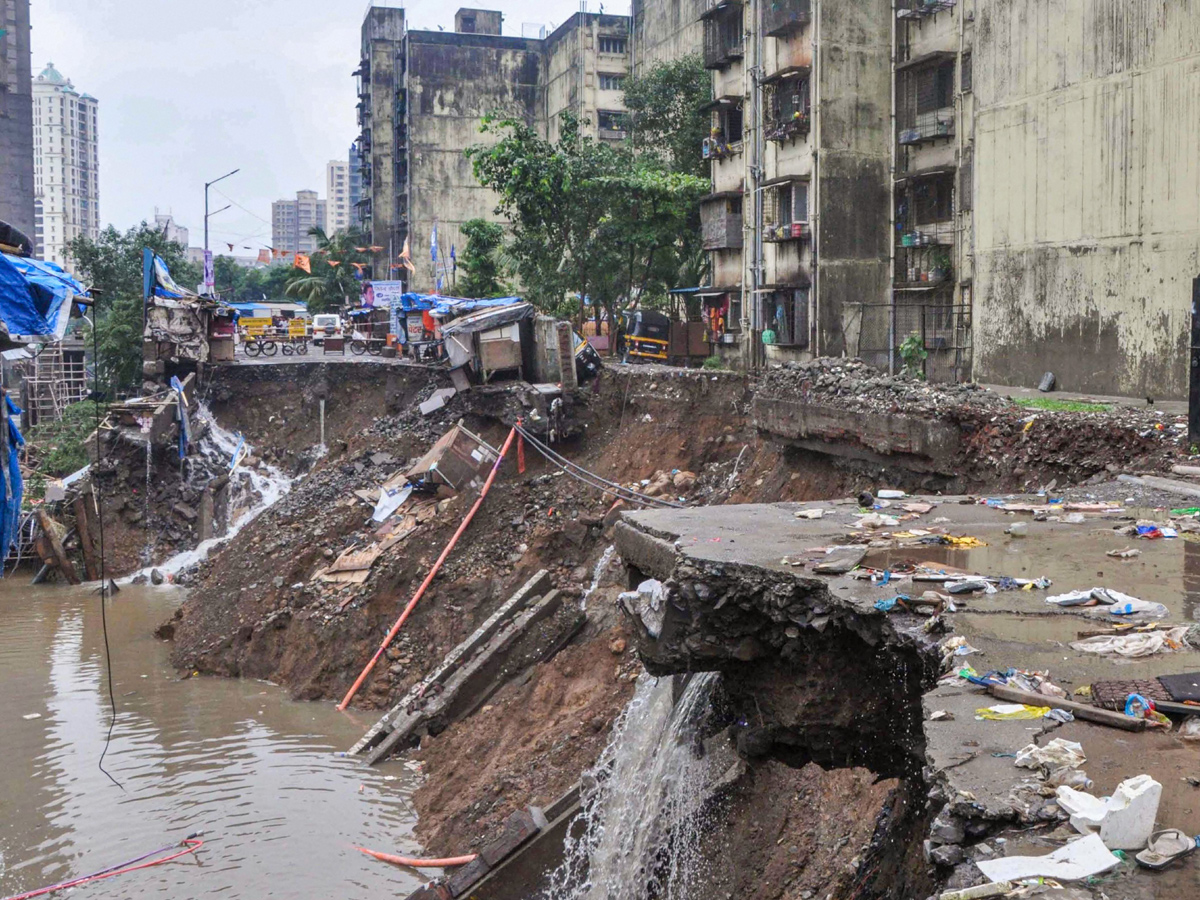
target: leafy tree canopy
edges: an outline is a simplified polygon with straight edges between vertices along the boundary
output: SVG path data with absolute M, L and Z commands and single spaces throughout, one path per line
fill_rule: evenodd
M 703 108 L 712 98 L 711 74 L 704 68 L 700 55 L 692 54 L 673 61 L 654 64 L 643 76 L 625 80 L 624 98 L 631 125 L 631 141 L 637 153 L 656 155 L 670 170 L 703 178 L 708 178 L 708 164 L 701 156 L 701 142 L 710 135 L 709 113 Z
M 466 238 L 466 245 L 459 258 L 458 267 L 461 271 L 457 281 L 456 293 L 466 298 L 489 298 L 506 296 L 510 290 L 502 279 L 503 268 L 500 256 L 505 231 L 500 224 L 477 218 L 463 222 L 461 232 Z
M 370 242 L 359 230 L 353 229 L 329 235 L 320 226 L 314 226 L 308 233 L 316 238 L 317 248 L 310 256 L 310 273 L 298 267 L 287 269 L 285 294 L 306 303 L 311 314 L 356 305 L 362 289 L 359 267 L 370 262 L 369 255 L 356 249 Z

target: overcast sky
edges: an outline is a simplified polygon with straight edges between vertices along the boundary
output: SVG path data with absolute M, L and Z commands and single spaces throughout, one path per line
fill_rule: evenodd
M 356 133 L 353 71 L 358 67 L 361 23 L 367 0 L 32 0 L 34 76 L 51 61 L 78 89 L 99 99 L 100 207 L 102 224 L 125 229 L 153 216 L 156 206 L 190 229 L 192 246 L 203 244 L 203 184 L 237 167 L 242 171 L 211 189 L 213 210 L 233 201 L 235 207 L 210 218 L 211 247 L 225 253 L 231 241 L 238 255 L 251 255 L 270 242 L 270 202 L 312 188 L 324 195 L 325 162 L 345 157 Z M 504 12 L 504 34 L 520 34 L 522 23 L 559 24 L 580 8 L 576 0 L 505 0 L 474 5 Z M 405 5 L 410 28 L 452 30 L 456 2 L 382 0 L 375 5 Z M 629 2 L 614 0 L 605 4 L 606 13 L 628 13 Z

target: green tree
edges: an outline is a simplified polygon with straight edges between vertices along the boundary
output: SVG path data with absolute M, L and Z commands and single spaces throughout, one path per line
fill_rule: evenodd
M 278 263 L 266 267 L 249 270 L 245 283 L 237 300 L 246 302 L 268 300 L 283 300 L 293 268 L 285 263 Z
M 705 108 L 712 98 L 711 74 L 704 68 L 700 55 L 692 54 L 670 62 L 656 63 L 642 77 L 626 79 L 624 97 L 631 125 L 631 143 L 637 153 L 656 155 L 671 171 L 708 178 L 708 163 L 702 158 L 701 145 L 710 132 L 710 115 Z
M 315 226 L 308 231 L 316 240 L 317 248 L 310 256 L 311 273 L 294 266 L 288 272 L 285 293 L 306 303 L 311 313 L 340 309 L 353 304 L 360 297 L 362 281 L 356 276 L 359 271 L 354 264 L 365 265 L 370 257 L 355 248 L 367 242 L 363 234 L 355 229 L 328 235 L 322 227 Z
M 463 222 L 461 232 L 466 238 L 466 244 L 459 258 L 458 267 L 461 271 L 455 292 L 466 298 L 489 298 L 505 296 L 509 291 L 502 279 L 503 268 L 501 264 L 499 252 L 502 246 L 504 234 L 503 227 L 497 223 L 477 218 Z
M 143 221 L 139 226 L 120 232 L 110 225 L 94 240 L 81 235 L 68 244 L 67 251 L 74 261 L 77 277 L 97 295 L 93 314 L 99 358 L 96 362 L 101 387 L 111 397 L 121 392 L 137 389 L 141 383 L 143 319 L 143 248 L 149 248 L 163 259 L 177 283 L 185 287 L 198 284 L 203 275 L 199 268 L 186 260 L 184 247 L 168 239 L 159 231 Z M 90 329 L 85 336 L 91 344 Z
M 215 289 L 218 295 L 227 302 L 239 302 L 244 301 L 248 277 L 250 270 L 238 264 L 233 257 L 224 255 L 214 256 L 214 275 Z
M 568 112 L 562 116 L 559 141 L 548 142 L 522 121 L 485 119 L 483 130 L 504 134 L 496 144 L 468 149 L 477 180 L 500 196 L 497 212 L 511 220 L 512 238 L 504 253 L 516 261 L 516 271 L 530 300 L 544 310 L 582 320 L 590 307 L 598 319 L 602 308 L 612 316 L 618 304 L 642 295 L 652 287 L 674 282 L 681 245 L 681 230 L 708 181 L 692 175 L 669 171 L 660 157 L 583 136 L 578 119 Z

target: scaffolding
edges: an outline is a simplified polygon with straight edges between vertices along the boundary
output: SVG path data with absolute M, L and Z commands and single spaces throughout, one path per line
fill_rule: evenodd
M 65 407 L 88 398 L 89 390 L 84 350 L 81 342 L 77 348 L 70 342 L 48 345 L 34 357 L 20 361 L 16 367 L 21 377 L 21 393 L 24 412 L 23 423 L 26 429 L 43 423 L 61 420 Z

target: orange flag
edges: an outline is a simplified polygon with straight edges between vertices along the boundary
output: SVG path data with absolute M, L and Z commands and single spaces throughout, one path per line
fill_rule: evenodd
M 415 267 L 411 260 L 410 245 L 407 235 L 399 258 L 404 268 L 411 272 L 415 272 Z
M 365 268 L 365 264 L 359 263 L 350 263 L 361 273 Z
M 311 268 L 310 257 L 296 252 L 294 266 L 303 270 L 310 274 L 311 274 Z
M 328 265 L 332 267 L 335 267 L 341 264 L 341 262 L 336 260 L 328 260 Z

